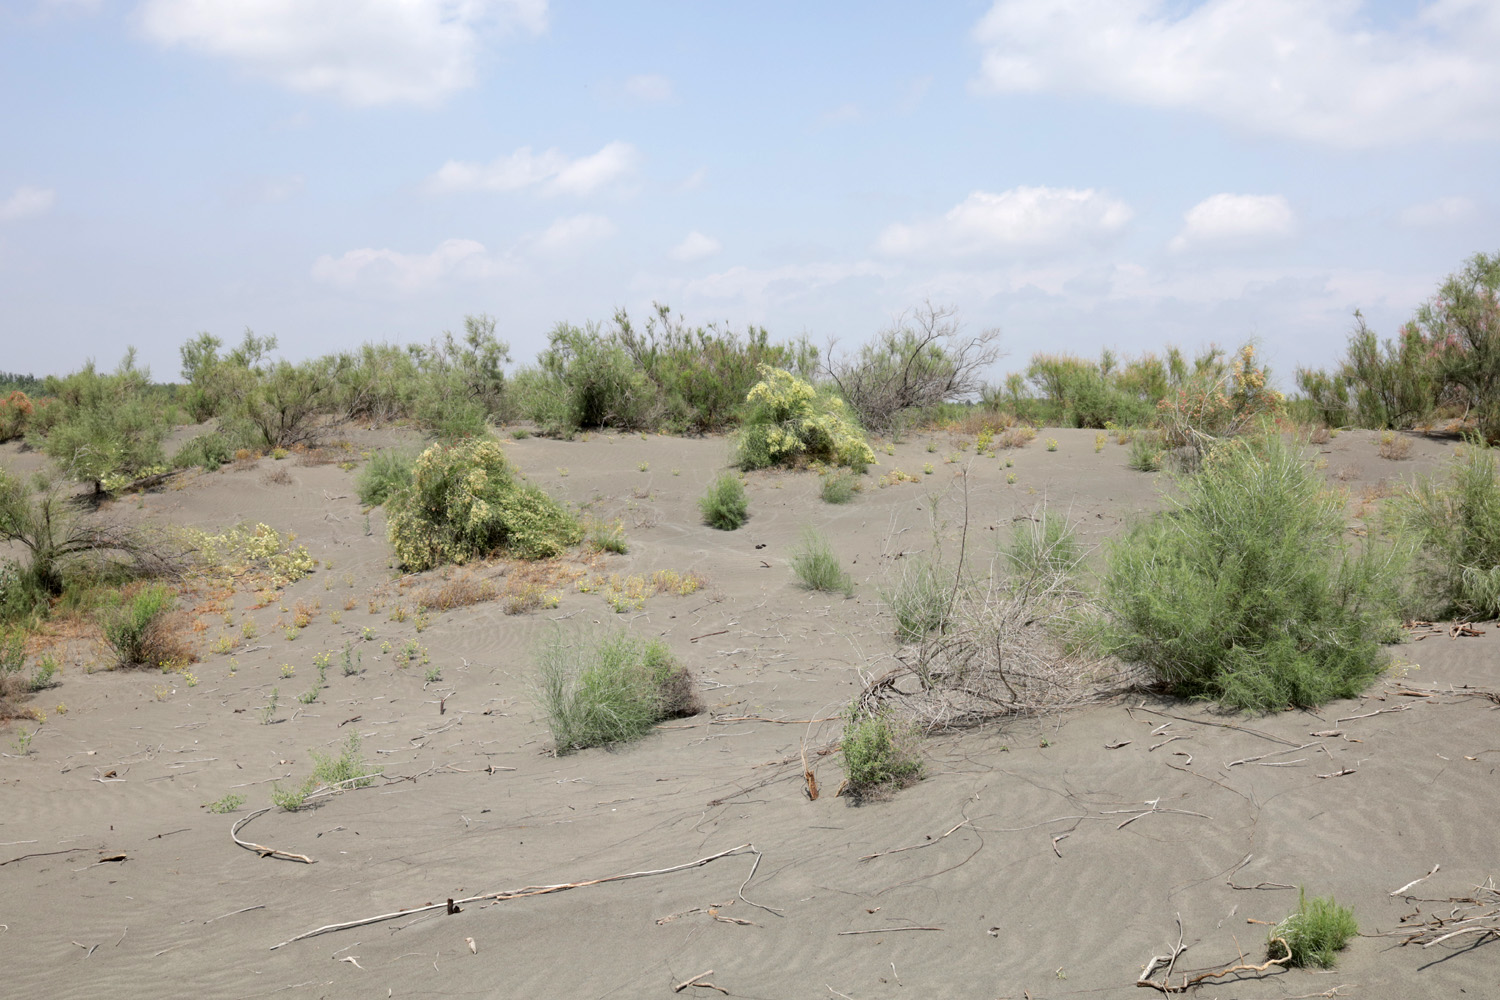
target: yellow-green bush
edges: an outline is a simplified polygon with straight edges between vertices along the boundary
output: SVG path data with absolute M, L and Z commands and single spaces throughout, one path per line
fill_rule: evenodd
M 841 399 L 832 395 L 819 393 L 809 382 L 783 370 L 760 365 L 761 379 L 747 395 L 747 411 L 738 443 L 737 465 L 747 470 L 816 460 L 861 471 L 875 462 L 875 456 Z
M 446 563 L 462 563 L 502 550 L 519 557 L 531 559 L 551 557 L 582 540 L 583 531 L 578 519 L 538 488 L 519 482 L 497 443 L 490 438 L 429 447 L 415 462 L 411 483 L 387 498 L 388 536 L 399 562 L 415 572 Z

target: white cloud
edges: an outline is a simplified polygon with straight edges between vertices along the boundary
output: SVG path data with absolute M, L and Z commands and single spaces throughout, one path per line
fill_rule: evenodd
M 1293 234 L 1296 228 L 1295 213 L 1282 195 L 1245 195 L 1221 193 L 1210 196 L 1191 208 L 1185 215 L 1183 228 L 1169 246 L 1174 251 L 1203 247 L 1232 248 L 1250 246 L 1285 238 Z
M 401 292 L 409 293 L 424 290 L 450 278 L 474 280 L 492 277 L 515 269 L 506 259 L 488 252 L 482 243 L 465 239 L 448 239 L 428 254 L 409 254 L 387 249 L 363 248 L 349 251 L 338 257 L 323 254 L 313 263 L 312 274 L 315 279 L 343 288 L 351 288 L 367 282 L 385 285 Z
M 803 265 L 788 265 L 756 270 L 741 265 L 687 283 L 683 286 L 686 296 L 720 300 L 739 300 L 758 303 L 774 300 L 782 301 L 795 298 L 854 279 L 891 277 L 893 269 L 869 262 L 828 262 Z
M 676 246 L 669 253 L 670 258 L 685 263 L 696 262 L 718 254 L 722 248 L 720 242 L 695 230 L 691 232 Z
M 517 28 L 535 33 L 546 27 L 546 0 L 342 0 L 338 4 L 309 0 L 146 0 L 137 15 L 144 34 L 161 45 L 182 47 L 235 61 L 254 73 L 298 91 L 330 95 L 358 106 L 398 103 L 433 103 L 474 84 L 482 33 Z
M 1093 242 L 1119 231 L 1132 218 L 1132 210 L 1123 202 L 1092 190 L 1021 186 L 998 194 L 978 190 L 937 220 L 889 226 L 878 238 L 877 249 L 894 257 L 931 253 L 962 255 L 990 252 L 1022 253 L 1053 250 Z
M 1400 213 L 1400 220 L 1403 225 L 1415 228 L 1430 228 L 1446 226 L 1472 219 L 1478 211 L 1476 204 L 1468 198 L 1458 197 L 1444 197 L 1428 202 L 1409 206 Z
M 8 221 L 41 215 L 49 211 L 55 201 L 55 194 L 53 190 L 23 185 L 17 188 L 13 194 L 0 205 L 0 221 Z
M 427 180 L 429 189 L 439 193 L 470 191 L 509 192 L 540 185 L 544 193 L 582 195 L 588 194 L 630 173 L 639 159 L 637 151 L 628 143 L 616 141 L 606 145 L 596 153 L 571 160 L 555 148 L 536 154 L 529 146 L 485 164 L 463 161 L 449 161 Z
M 580 214 L 556 220 L 535 241 L 534 245 L 537 250 L 551 256 L 568 255 L 605 241 L 615 234 L 616 228 L 608 218 L 598 215 Z
M 672 81 L 666 77 L 659 74 L 638 74 L 625 79 L 623 89 L 626 96 L 641 103 L 657 103 L 671 100 L 675 95 Z
M 979 87 L 997 93 L 1048 92 L 1091 95 L 1153 107 L 1191 110 L 1256 130 L 1321 143 L 1361 147 L 1426 138 L 1459 139 L 1500 135 L 1500 12 L 1500 6 L 1483 0 L 1437 0 L 1392 27 L 1373 27 L 1371 5 L 1358 0 L 1311 3 L 1300 0 L 1209 0 L 1192 6 L 1163 0 L 1062 0 L 1046 3 L 998 0 L 973 31 L 984 50 Z

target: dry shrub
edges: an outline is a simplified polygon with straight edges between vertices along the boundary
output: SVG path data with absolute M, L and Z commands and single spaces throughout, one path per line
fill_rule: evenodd
M 1408 458 L 1411 446 L 1410 438 L 1392 431 L 1384 431 L 1381 435 L 1378 447 L 1378 452 L 1381 458 L 1392 460 L 1404 460 Z
M 471 573 L 465 572 L 438 581 L 415 592 L 415 599 L 420 606 L 446 612 L 455 608 L 468 606 L 492 600 L 496 597 L 497 589 L 491 581 L 480 578 Z
M 1319 445 L 1328 443 L 1331 438 L 1330 429 L 1325 425 L 1319 425 L 1311 430 L 1308 439 L 1311 444 Z
M 1037 434 L 1036 428 L 1026 425 L 1015 425 L 1005 429 L 995 438 L 994 447 L 1001 449 L 1017 449 L 1022 448 L 1036 438 Z
M 261 482 L 266 485 L 278 485 L 283 486 L 292 485 L 294 481 L 291 475 L 283 468 L 278 467 L 274 471 L 270 471 L 261 475 Z
M 236 450 L 233 465 L 234 471 L 247 471 L 256 467 L 262 456 L 261 452 L 242 447 Z
M 314 447 L 303 444 L 292 445 L 291 451 L 297 455 L 297 465 L 307 467 L 313 467 L 334 464 L 344 460 L 351 453 L 352 449 L 346 446 L 341 448 L 339 445 Z
M 310 603 L 305 600 L 298 600 L 294 606 L 292 612 L 294 625 L 299 629 L 304 628 L 321 612 L 321 601 Z
M 562 590 L 584 575 L 585 571 L 582 567 L 556 559 L 534 561 L 516 561 L 508 564 L 504 573 L 504 582 L 500 589 L 499 597 L 507 614 L 520 614 L 543 607 L 554 607 L 560 602 Z
M 963 417 L 950 422 L 945 428 L 954 435 L 977 436 L 986 431 L 996 434 L 1016 426 L 1019 420 L 1014 414 L 989 411 L 975 411 L 967 414 Z
M 1355 466 L 1347 465 L 1341 465 L 1331 471 L 1330 477 L 1340 482 L 1349 482 L 1354 480 L 1360 478 L 1360 472 Z

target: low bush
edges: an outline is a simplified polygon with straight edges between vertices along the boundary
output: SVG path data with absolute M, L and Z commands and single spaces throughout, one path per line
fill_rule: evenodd
M 742 484 L 736 476 L 726 473 L 718 478 L 699 501 L 699 508 L 705 523 L 720 530 L 736 530 L 748 520 L 748 510 L 745 492 Z
M 836 396 L 819 393 L 811 384 L 787 371 L 762 365 L 759 370 L 762 378 L 747 395 L 747 409 L 736 448 L 736 464 L 748 471 L 778 465 L 796 465 L 809 461 L 819 461 L 863 472 L 876 458 L 854 421 L 849 418 L 844 402 Z
M 660 639 L 642 641 L 622 633 L 588 639 L 555 633 L 538 654 L 537 695 L 560 755 L 580 749 L 629 741 L 643 737 L 662 719 L 696 714 L 702 710 L 689 670 L 677 661 Z
M 383 503 L 394 493 L 411 485 L 415 456 L 400 450 L 380 450 L 373 453 L 356 480 L 356 491 L 362 505 L 373 508 Z
M 91 360 L 79 371 L 64 377 L 47 377 L 44 392 L 53 399 L 44 407 L 35 409 L 28 418 L 27 442 L 47 454 L 68 477 L 93 484 L 96 492 L 103 492 L 106 478 L 130 479 L 163 463 L 162 442 L 171 427 L 162 398 L 151 387 L 149 370 L 135 366 L 136 352 L 132 347 L 113 373 L 100 373 Z
M 1164 450 L 1160 435 L 1154 431 L 1143 430 L 1133 433 L 1129 441 L 1127 462 L 1131 469 L 1144 472 L 1159 472 L 1163 464 Z
M 882 596 L 896 618 L 895 636 L 902 642 L 920 642 L 929 634 L 941 631 L 951 618 L 955 596 L 955 582 L 952 572 L 943 570 L 932 558 L 921 556 L 903 563 L 902 572 L 892 589 Z
M 309 798 L 324 793 L 332 794 L 341 791 L 370 785 L 382 769 L 366 764 L 361 753 L 361 741 L 357 732 L 351 732 L 337 756 L 314 750 L 310 751 L 314 764 L 312 773 L 301 785 L 290 789 L 282 789 L 279 784 L 273 784 L 271 795 L 272 803 L 285 811 L 295 811 L 306 805 Z M 274 710 L 274 690 L 272 707 Z
M 1002 554 L 1008 575 L 1065 584 L 1074 578 L 1082 560 L 1082 553 L 1077 542 L 1073 526 L 1066 517 L 1041 507 L 1036 514 L 1012 522 L 1011 539 Z
M 388 536 L 400 563 L 414 572 L 447 563 L 464 563 L 502 550 L 524 560 L 552 557 L 580 541 L 584 532 L 577 518 L 539 489 L 519 481 L 494 439 L 482 439 L 429 447 L 415 462 L 410 486 L 395 491 L 386 499 Z
M 1395 639 L 1407 550 L 1367 540 L 1357 554 L 1346 543 L 1342 498 L 1324 489 L 1321 478 L 1279 434 L 1229 443 L 1211 450 L 1200 472 L 1183 479 L 1172 509 L 1134 527 L 1109 553 L 1103 585 L 1102 651 L 1145 666 L 1174 693 L 1217 700 L 1224 708 L 1261 711 L 1310 706 L 1358 693 L 1384 668 L 1380 642 Z
M 1313 966 L 1328 968 L 1335 964 L 1338 952 L 1345 948 L 1349 940 L 1358 934 L 1358 926 L 1351 909 L 1338 905 L 1332 897 L 1318 897 L 1308 900 L 1302 888 L 1297 909 L 1277 924 L 1270 933 L 1267 949 L 1268 958 L 1284 959 L 1290 950 L 1291 965 L 1299 967 Z M 1287 949 L 1280 947 L 1283 940 Z
M 165 586 L 157 584 L 145 587 L 129 597 L 118 597 L 101 611 L 100 622 L 105 641 L 113 652 L 119 666 L 147 665 L 158 666 L 181 659 L 184 651 L 181 642 L 172 632 L 167 618 L 175 605 L 175 598 Z
M 820 497 L 824 502 L 837 505 L 851 502 L 859 489 L 859 483 L 853 472 L 841 469 L 830 472 L 823 477 L 820 489 Z
M 851 789 L 857 796 L 865 797 L 909 784 L 921 777 L 924 765 L 916 748 L 917 733 L 914 727 L 898 722 L 888 710 L 870 714 L 851 709 L 845 725 L 840 744 L 845 772 Z
M 1421 477 L 1394 501 L 1392 509 L 1396 526 L 1415 535 L 1421 546 L 1417 567 L 1421 592 L 1431 595 L 1430 604 L 1421 613 L 1433 616 L 1457 615 L 1482 619 L 1500 615 L 1500 488 L 1494 451 L 1474 442 L 1453 463 L 1446 478 Z
M 18 389 L 10 392 L 0 403 L 0 443 L 24 436 L 31 416 L 36 406 L 24 392 Z
M 854 584 L 850 575 L 841 565 L 826 538 L 812 528 L 804 530 L 801 546 L 791 559 L 791 567 L 803 586 L 811 590 L 843 593 L 846 598 L 853 596 Z

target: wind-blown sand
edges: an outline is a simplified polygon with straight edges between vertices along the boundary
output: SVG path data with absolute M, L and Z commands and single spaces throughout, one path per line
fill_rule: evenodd
M 726 463 L 726 441 L 603 435 L 584 441 L 506 440 L 506 453 L 537 484 L 626 526 L 630 553 L 602 558 L 605 573 L 698 572 L 709 582 L 698 594 L 652 596 L 641 610 L 616 616 L 600 594 L 566 590 L 559 607 L 510 616 L 497 601 L 434 616 L 423 631 L 390 615 L 410 599 L 393 580 L 380 510 L 365 518 L 346 471 L 285 461 L 197 476 L 114 506 L 123 515 L 218 529 L 255 520 L 295 534 L 327 568 L 289 588 L 284 603 L 321 601 L 322 613 L 291 642 L 277 626 L 277 606 L 248 612 L 254 593 L 235 596 L 236 624 L 253 617 L 260 636 L 228 657 L 208 651 L 223 623 L 207 615 L 196 686 L 153 670 L 106 671 L 101 651 L 72 647 L 60 685 L 29 702 L 49 713 L 25 758 L 8 745 L 33 724 L 10 722 L 0 734 L 0 931 L 6 995 L 20 997 L 655 997 L 720 995 L 704 986 L 673 987 L 697 975 L 735 997 L 1134 997 L 1142 965 L 1184 938 L 1177 974 L 1263 959 L 1266 927 L 1296 905 L 1296 884 L 1352 906 L 1366 935 L 1394 929 L 1412 911 L 1444 908 L 1388 895 L 1439 864 L 1442 870 L 1410 892 L 1446 900 L 1499 873 L 1500 714 L 1483 696 L 1403 694 L 1401 688 L 1500 687 L 1500 634 L 1393 647 L 1396 667 L 1363 698 L 1264 718 L 1216 715 L 1202 706 L 1139 694 L 1054 717 L 1004 723 L 923 743 L 930 776 L 887 801 L 859 806 L 832 794 L 841 777 L 836 754 L 812 759 L 824 795 L 807 800 L 798 752 L 836 739 L 839 712 L 894 647 L 880 591 L 896 560 L 931 545 L 931 506 L 972 458 L 945 434 L 922 434 L 879 458 L 922 481 L 866 490 L 846 507 L 820 503 L 815 475 L 772 472 L 749 477 L 750 523 L 730 534 L 701 526 L 695 501 Z M 530 692 L 532 648 L 560 623 L 663 637 L 700 680 L 710 713 L 669 723 L 639 745 L 555 757 Z M 1095 454 L 1093 432 L 1048 430 L 1014 457 L 1018 483 L 1007 487 L 1000 459 L 972 461 L 970 527 L 1000 530 L 1043 498 L 1078 521 L 1082 541 L 1094 546 L 1158 503 L 1158 477 L 1130 471 L 1116 443 Z M 1331 972 L 1293 970 L 1208 981 L 1193 992 L 1206 998 L 1500 996 L 1500 944 L 1461 939 L 1425 950 L 1384 937 L 1360 937 Z M 353 730 L 384 778 L 296 813 L 268 812 L 244 826 L 241 838 L 314 859 L 313 865 L 261 857 L 230 840 L 231 825 L 269 804 L 270 779 L 298 782 Z M 415 915 L 271 947 L 320 926 L 463 897 L 682 865 L 747 843 L 756 849 L 681 872 Z M 1352 431 L 1320 449 L 1351 492 L 1442 465 L 1449 443 L 1416 439 L 1410 461 L 1379 460 L 1373 434 Z M 824 529 L 858 584 L 852 600 L 798 589 L 786 562 L 806 524 Z M 435 683 L 379 651 L 415 639 L 442 673 Z M 311 705 L 298 704 L 320 652 L 334 651 L 326 691 Z M 237 814 L 213 815 L 201 806 L 234 790 L 248 798 Z M 339 669 L 346 641 L 363 653 L 357 677 Z M 38 462 L 10 445 L 0 460 L 18 471 Z M 281 691 L 276 724 L 260 724 L 271 688 Z M 263 480 L 275 468 L 291 474 L 289 486 Z M 951 495 L 940 516 L 962 517 Z

